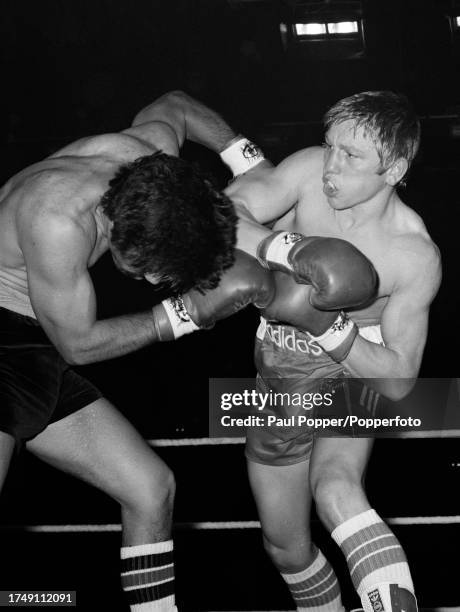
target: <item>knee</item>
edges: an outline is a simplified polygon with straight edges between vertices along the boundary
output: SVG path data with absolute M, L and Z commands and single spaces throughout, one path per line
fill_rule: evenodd
M 294 541 L 290 541 L 285 543 L 275 543 L 264 534 L 263 540 L 265 551 L 279 571 L 287 573 L 295 573 L 303 570 L 313 561 L 313 554 L 312 543 L 306 538 L 298 538 Z
M 331 528 L 337 524 L 337 520 L 347 508 L 352 507 L 361 502 L 365 497 L 361 477 L 357 472 L 344 466 L 333 466 L 311 475 L 311 482 L 312 492 L 316 505 L 317 513 L 320 519 L 326 526 Z
M 160 471 L 152 466 L 151 470 L 148 469 L 138 470 L 130 484 L 129 489 L 125 497 L 122 501 L 122 506 L 142 516 L 153 517 L 172 514 L 175 492 L 175 481 L 174 476 L 171 470 L 163 465 Z

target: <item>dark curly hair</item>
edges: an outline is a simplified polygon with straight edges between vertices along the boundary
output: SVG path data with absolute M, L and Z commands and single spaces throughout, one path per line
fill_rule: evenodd
M 237 217 L 231 200 L 215 188 L 209 179 L 194 164 L 179 158 L 159 152 L 141 158 L 120 167 L 101 199 L 102 210 L 113 224 L 111 231 L 111 246 L 138 277 L 153 273 L 159 280 L 159 285 L 175 293 L 182 293 L 192 288 L 202 291 L 216 287 L 224 270 L 231 266 L 234 261 L 234 251 Z

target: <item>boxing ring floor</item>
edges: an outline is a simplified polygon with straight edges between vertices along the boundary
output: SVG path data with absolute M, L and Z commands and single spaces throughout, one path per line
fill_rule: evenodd
M 239 441 L 199 439 L 151 441 L 155 449 L 174 470 L 177 482 L 174 538 L 175 542 L 177 601 L 182 611 L 255 610 L 293 610 L 286 587 L 263 551 L 260 531 L 246 476 L 243 446 Z M 98 609 L 127 610 L 119 585 L 118 562 L 120 533 L 118 505 L 88 485 L 61 474 L 25 453 L 18 457 L 6 484 L 0 514 L 2 549 L 0 572 L 3 589 L 77 590 L 77 609 L 88 611 Z M 377 439 L 367 474 L 366 484 L 370 501 L 388 521 L 406 551 L 413 576 L 420 609 L 460 608 L 458 547 L 460 540 L 460 522 L 458 499 L 460 466 L 458 438 L 433 439 Z M 316 541 L 334 565 L 341 584 L 346 609 L 359 607 L 359 601 L 352 587 L 342 555 L 318 521 L 313 519 L 313 533 Z

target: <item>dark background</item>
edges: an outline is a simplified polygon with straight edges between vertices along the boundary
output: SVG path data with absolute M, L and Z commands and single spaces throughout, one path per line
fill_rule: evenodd
M 182 89 L 219 111 L 234 127 L 260 144 L 274 162 L 305 146 L 322 142 L 321 118 L 326 108 L 344 96 L 368 89 L 391 89 L 408 95 L 422 119 L 422 149 L 401 197 L 422 216 L 443 257 L 443 283 L 431 309 L 430 332 L 420 375 L 427 377 L 455 377 L 459 374 L 457 362 L 459 294 L 457 290 L 458 210 L 458 166 L 460 158 L 460 31 L 453 26 L 452 16 L 460 14 L 460 2 L 425 0 L 366 0 L 362 2 L 222 0 L 130 0 L 43 0 L 36 2 L 3 0 L 0 27 L 0 46 L 2 61 L 1 181 L 79 137 L 124 129 L 139 109 L 170 89 Z M 80 369 L 132 420 L 146 438 L 207 436 L 207 397 L 208 377 L 251 377 L 254 373 L 252 352 L 257 313 L 249 308 L 207 332 L 198 333 L 174 343 L 149 347 L 129 356 Z M 367 485 L 379 511 L 388 516 L 458 513 L 460 456 L 458 440 L 381 441 L 372 461 Z M 117 522 L 116 508 L 90 489 L 59 476 L 24 456 L 18 458 L 7 482 L 0 519 L 3 524 Z M 247 490 L 241 446 L 222 457 L 219 450 L 164 452 L 177 474 L 179 489 L 177 512 L 179 520 L 228 520 L 257 518 Z M 161 299 L 148 284 L 124 279 L 106 256 L 93 268 L 100 318 L 142 309 Z M 332 16 L 358 15 L 363 24 L 364 44 L 346 40 L 294 44 L 293 39 L 283 42 L 279 26 L 324 12 Z M 433 560 L 420 561 L 438 553 L 435 544 L 421 545 L 427 533 L 417 533 L 410 554 L 421 562 L 418 581 L 423 588 L 424 605 L 459 605 L 458 597 L 447 595 L 452 561 L 439 562 L 437 579 L 432 578 Z M 215 156 L 197 145 L 186 144 L 182 155 L 201 163 L 222 187 L 229 177 Z M 8 562 L 6 573 L 16 589 L 44 585 L 43 572 L 25 582 Z M 217 594 L 211 605 L 236 609 L 246 606 L 225 583 L 226 596 Z M 9 542 L 9 552 L 18 564 L 25 563 L 15 544 L 33 549 L 32 536 L 16 535 Z M 229 552 L 227 571 L 252 576 L 251 551 L 245 555 L 244 572 Z M 282 594 L 253 600 L 249 605 L 290 606 Z M 273 571 L 261 555 L 258 535 L 252 549 L 258 572 Z M 450 543 L 459 538 L 458 525 L 454 534 L 444 531 L 433 540 Z M 58 557 L 76 542 L 59 536 Z M 65 576 L 58 584 L 49 579 L 47 588 L 74 588 Z M 189 560 L 178 566 L 184 584 L 188 582 Z M 178 537 L 179 548 L 186 549 L 196 535 Z M 207 607 L 198 596 L 187 610 Z M 74 580 L 85 590 L 86 570 Z M 212 488 L 218 498 L 209 502 L 202 497 Z M 55 495 L 56 487 L 66 492 L 65 501 Z M 262 573 L 260 588 L 267 588 L 267 575 Z M 113 538 L 101 551 L 118 546 Z M 45 546 L 54 546 L 53 536 L 49 536 Z M 246 550 L 252 538 L 241 543 Z

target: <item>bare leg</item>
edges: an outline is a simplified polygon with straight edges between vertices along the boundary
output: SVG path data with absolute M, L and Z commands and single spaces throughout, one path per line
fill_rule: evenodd
M 336 526 L 351 517 L 370 509 L 363 487 L 363 478 L 374 440 L 366 438 L 316 438 L 314 445 L 311 460 L 310 481 L 319 517 L 328 530 L 332 531 Z
M 170 537 L 172 508 L 174 493 L 174 481 L 172 473 L 166 465 L 152 450 L 127 419 L 105 399 L 100 399 L 81 410 L 51 425 L 43 432 L 27 444 L 27 448 L 42 460 L 101 489 L 121 504 L 123 529 L 123 545 L 133 545 L 166 540 Z
M 299 610 L 309 609 L 313 612 L 334 612 L 343 611 L 339 585 L 332 567 L 322 553 L 312 543 L 310 529 L 310 515 L 312 499 L 309 482 L 309 461 L 286 466 L 268 466 L 249 461 L 248 466 L 250 481 L 258 509 L 262 527 L 265 549 L 281 573 Z
M 296 572 L 302 570 L 311 562 L 313 553 L 310 530 L 310 522 L 311 496 L 308 477 L 310 463 L 306 461 L 288 466 L 270 466 L 248 461 L 248 471 L 250 484 L 257 506 L 262 527 L 265 549 L 279 570 L 285 572 Z
M 353 583 L 360 597 L 365 612 L 374 612 L 376 604 L 383 609 L 396 611 L 403 609 L 409 612 L 416 612 L 417 608 L 411 575 L 404 552 L 395 536 L 369 504 L 363 488 L 363 478 L 372 446 L 372 439 L 340 438 L 322 438 L 316 440 L 312 455 L 311 484 L 319 516 L 345 554 Z

